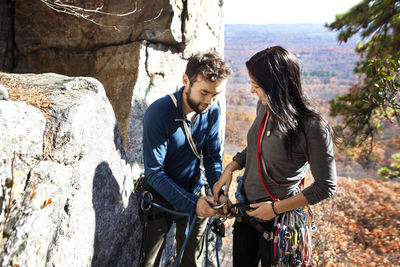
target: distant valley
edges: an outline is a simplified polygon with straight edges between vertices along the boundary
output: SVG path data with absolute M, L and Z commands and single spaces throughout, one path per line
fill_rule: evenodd
M 234 72 L 233 78 L 229 80 L 227 90 L 227 105 L 251 106 L 254 105 L 254 98 L 250 97 L 247 74 L 245 63 L 253 54 L 267 47 L 275 45 L 280 45 L 295 53 L 301 59 L 303 70 L 303 86 L 307 91 L 312 93 L 313 98 L 320 100 L 328 100 L 334 97 L 338 93 L 345 92 L 357 79 L 353 73 L 353 69 L 358 58 L 358 56 L 354 51 L 357 41 L 351 40 L 347 43 L 338 44 L 336 37 L 336 33 L 328 31 L 323 25 L 311 24 L 289 24 L 247 25 L 243 24 L 233 25 L 229 24 L 225 26 L 225 58 L 231 66 Z

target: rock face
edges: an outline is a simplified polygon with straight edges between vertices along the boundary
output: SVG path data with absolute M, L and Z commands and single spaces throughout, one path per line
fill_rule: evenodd
M 11 67 L 2 67 L 2 58 L 0 53 L 0 70 L 21 73 L 39 73 L 52 72 L 72 76 L 87 76 L 96 78 L 104 85 L 107 95 L 114 109 L 127 150 L 129 162 L 142 163 L 136 158 L 141 149 L 136 145 L 141 142 L 140 132 L 132 130 L 131 123 L 140 124 L 144 108 L 152 101 L 166 92 L 171 92 L 180 87 L 186 60 L 193 54 L 199 51 L 212 50 L 223 53 L 222 0 L 207 0 L 203 1 L 187 0 L 144 0 L 132 1 L 128 0 L 114 1 L 91 0 L 85 1 L 71 0 L 68 4 L 91 10 L 101 7 L 101 12 L 81 12 L 82 15 L 90 15 L 89 20 L 55 11 L 63 8 L 55 6 L 53 0 L 31 1 L 17 0 L 9 3 L 15 11 L 14 20 L 15 38 L 14 58 L 15 64 Z M 125 16 L 118 16 L 114 14 L 120 14 Z
M 74 78 L 53 74 L 31 75 L 0 74 L 0 78 L 7 88 L 7 81 L 18 81 L 29 84 L 51 103 L 46 109 L 47 113 L 23 102 L 15 101 L 0 101 L 0 132 L 5 134 L 0 134 L 0 177 L 1 181 L 0 202 L 0 229 L 4 231 L 0 239 L 0 266 L 66 266 L 136 266 L 140 248 L 141 228 L 137 212 L 137 203 L 133 193 L 132 172 L 123 148 L 122 140 L 113 110 L 106 96 L 103 86 L 95 79 L 82 77 Z M 9 91 L 10 99 L 23 92 L 15 89 Z M 35 98 L 35 92 L 29 96 Z

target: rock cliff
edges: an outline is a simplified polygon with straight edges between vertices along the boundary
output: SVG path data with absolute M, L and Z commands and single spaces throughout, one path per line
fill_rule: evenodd
M 210 50 L 223 54 L 222 0 L 137 0 L 105 1 L 101 0 L 41 1 L 3 0 L 0 4 L 0 71 L 22 75 L 0 73 L 0 81 L 8 92 L 0 88 L 0 99 L 9 99 L 0 101 L 0 222 L 4 231 L 0 244 L 1 266 L 89 266 L 137 266 L 141 232 L 137 216 L 137 204 L 132 194 L 132 179 L 142 171 L 142 118 L 147 107 L 157 98 L 180 88 L 187 59 L 196 52 Z M 224 114 L 224 94 L 219 103 Z M 68 5 L 79 7 L 72 12 Z M 221 130 L 226 122 L 222 117 Z

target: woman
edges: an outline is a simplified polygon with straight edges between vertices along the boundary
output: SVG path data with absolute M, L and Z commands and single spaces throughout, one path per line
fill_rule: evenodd
M 232 180 L 232 172 L 245 167 L 243 186 L 241 190 L 250 206 L 250 210 L 245 212 L 256 219 L 265 231 L 273 231 L 274 222 L 273 218 L 285 212 L 309 205 L 315 204 L 333 195 L 336 190 L 336 170 L 333 150 L 332 131 L 325 120 L 313 109 L 301 86 L 300 73 L 300 65 L 296 56 L 280 46 L 274 46 L 261 51 L 252 56 L 246 65 L 251 83 L 251 93 L 258 95 L 257 115 L 247 134 L 247 147 L 241 152 L 237 154 L 227 166 L 220 178 L 213 188 L 215 197 L 224 185 L 226 195 Z M 260 259 L 263 266 L 271 266 L 273 262 L 273 241 L 262 237 L 262 233 L 247 222 L 236 220 L 233 233 L 233 266 L 257 266 Z M 299 188 L 301 181 L 310 167 L 315 181 L 301 192 Z

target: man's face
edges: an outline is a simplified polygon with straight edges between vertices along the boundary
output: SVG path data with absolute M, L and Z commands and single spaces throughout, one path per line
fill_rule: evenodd
M 184 95 L 188 104 L 189 108 L 199 114 L 206 113 L 217 98 L 217 97 L 222 91 L 225 85 L 225 81 L 219 82 L 220 83 L 214 82 L 210 82 L 206 80 L 200 75 L 198 75 L 195 82 L 191 85 L 187 75 L 185 73 L 183 80 L 185 87 Z

